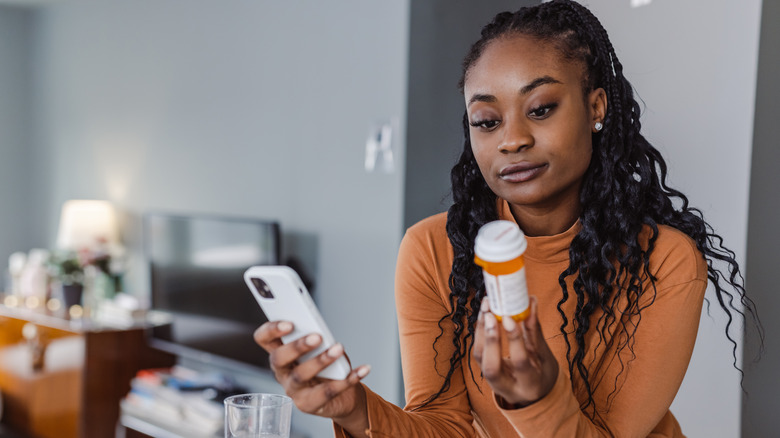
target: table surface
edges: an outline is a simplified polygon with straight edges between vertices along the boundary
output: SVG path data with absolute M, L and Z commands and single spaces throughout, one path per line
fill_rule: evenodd
M 22 319 L 38 325 L 70 332 L 76 334 L 80 334 L 111 331 L 122 331 L 130 329 L 150 327 L 165 321 L 152 320 L 150 317 L 143 320 L 135 321 L 131 324 L 117 323 L 106 320 L 95 319 L 87 317 L 83 318 L 70 318 L 64 310 L 53 312 L 43 307 L 29 308 L 22 305 L 10 307 L 2 303 L 0 298 L 0 316 L 4 316 L 12 318 Z M 155 319 L 161 319 L 161 316 L 156 316 Z

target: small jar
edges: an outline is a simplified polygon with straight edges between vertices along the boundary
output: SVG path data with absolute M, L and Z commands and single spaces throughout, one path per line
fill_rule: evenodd
M 523 255 L 527 247 L 527 243 L 524 234 L 514 222 L 502 220 L 498 220 L 486 224 L 481 227 L 475 241 L 475 263 L 482 268 L 487 295 L 492 312 L 500 322 L 503 317 L 510 317 L 518 322 L 527 318 L 530 313 L 530 306 Z

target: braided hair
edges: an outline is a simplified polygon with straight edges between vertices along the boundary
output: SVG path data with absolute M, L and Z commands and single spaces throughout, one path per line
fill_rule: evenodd
M 604 88 L 608 102 L 603 130 L 593 135 L 593 157 L 584 177 L 579 197 L 582 208 L 579 219 L 582 228 L 570 243 L 568 267 L 558 278 L 562 294 L 557 307 L 561 317 L 560 331 L 566 341 L 568 366 L 572 378 L 578 375 L 588 395 L 581 408 L 593 418 L 597 415 L 588 367 L 583 361 L 586 354 L 586 334 L 593 329 L 602 343 L 615 328 L 615 339 L 623 340 L 617 347 L 619 352 L 626 348 L 633 354 L 633 338 L 641 318 L 640 311 L 655 299 L 655 279 L 650 273 L 649 262 L 658 234 L 658 225 L 669 225 L 691 237 L 707 260 L 708 277 L 714 288 L 718 303 L 727 315 L 726 336 L 732 345 L 733 365 L 742 373 L 737 364 L 737 342 L 730 332 L 736 316 L 744 319 L 748 311 L 756 323 L 763 341 L 763 332 L 752 301 L 745 294 L 744 283 L 734 252 L 723 246 L 721 237 L 713 231 L 698 209 L 690 207 L 686 195 L 666 185 L 667 166 L 659 152 L 640 133 L 640 109 L 605 29 L 588 9 L 571 0 L 555 0 L 536 6 L 499 14 L 482 29 L 481 37 L 471 48 L 463 62 L 462 90 L 470 68 L 493 40 L 509 36 L 525 36 L 551 43 L 564 58 L 584 66 L 583 91 Z M 449 319 L 454 326 L 452 342 L 455 348 L 449 360 L 450 365 L 441 388 L 420 407 L 427 405 L 449 389 L 452 375 L 472 349 L 480 304 L 485 292 L 481 271 L 473 264 L 476 233 L 483 224 L 498 219 L 497 196 L 491 191 L 480 172 L 471 147 L 468 118 L 464 114 L 463 125 L 465 142 L 461 156 L 451 171 L 453 203 L 448 212 L 446 231 L 455 253 L 449 280 L 451 312 L 439 321 L 440 333 L 433 345 L 442 340 L 444 323 Z M 572 320 L 564 313 L 563 304 L 570 299 L 577 300 Z M 646 226 L 651 230 L 649 240 L 643 245 L 637 237 Z M 592 328 L 591 316 L 598 310 L 604 312 Z M 727 273 L 723 273 L 716 265 L 727 264 Z M 650 280 L 650 288 L 643 286 L 642 278 Z M 474 372 L 468 360 L 472 381 Z M 573 332 L 573 342 L 566 333 Z M 571 287 L 565 281 L 572 278 Z

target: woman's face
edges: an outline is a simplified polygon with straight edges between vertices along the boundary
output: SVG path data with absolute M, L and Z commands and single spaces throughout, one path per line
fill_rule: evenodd
M 495 40 L 488 45 L 481 56 L 469 69 L 464 86 L 472 149 L 481 172 L 488 185 L 496 195 L 508 201 L 513 210 L 531 208 L 546 211 L 554 210 L 563 205 L 579 207 L 579 192 L 584 174 L 590 163 L 592 152 L 592 134 L 595 122 L 603 122 L 606 106 L 605 94 L 601 88 L 583 96 L 584 67 L 578 62 L 564 59 L 553 46 L 525 36 L 511 36 Z

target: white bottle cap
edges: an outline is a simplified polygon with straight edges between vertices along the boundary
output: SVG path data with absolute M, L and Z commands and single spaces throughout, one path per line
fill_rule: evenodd
M 498 220 L 486 224 L 481 227 L 476 238 L 475 245 L 475 255 L 486 262 L 502 262 L 511 260 L 523 254 L 528 246 L 524 234 L 515 222 L 503 220 Z

